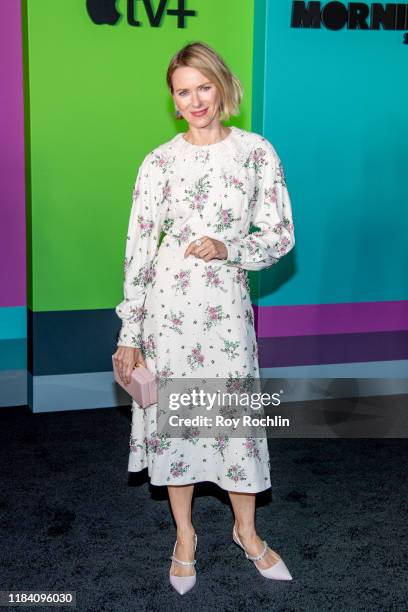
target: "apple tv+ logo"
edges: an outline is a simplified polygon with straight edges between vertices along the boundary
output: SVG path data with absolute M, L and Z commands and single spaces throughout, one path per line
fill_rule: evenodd
M 177 16 L 177 28 L 185 28 L 185 17 L 196 16 L 196 10 L 186 10 L 185 5 L 185 0 L 178 0 L 177 9 L 165 9 L 169 0 L 160 0 L 159 4 L 156 11 L 153 9 L 151 0 L 127 0 L 127 21 L 129 25 L 139 27 L 143 25 L 142 22 L 137 20 L 136 15 L 136 2 L 144 5 L 145 13 L 151 27 L 160 27 L 164 12 L 168 15 Z M 111 25 L 115 25 L 123 15 L 117 9 L 116 5 L 118 0 L 86 0 L 86 8 L 89 16 L 93 23 L 100 25 L 104 24 Z

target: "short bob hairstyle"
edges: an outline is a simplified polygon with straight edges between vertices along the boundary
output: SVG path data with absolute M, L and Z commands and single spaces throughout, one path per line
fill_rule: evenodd
M 239 80 L 230 70 L 219 54 L 213 49 L 205 43 L 198 41 L 189 44 L 185 46 L 173 56 L 167 69 L 166 82 L 173 96 L 172 75 L 177 68 L 186 66 L 196 68 L 212 82 L 215 84 L 220 96 L 220 119 L 228 121 L 231 115 L 239 115 L 239 108 L 243 95 L 243 88 Z

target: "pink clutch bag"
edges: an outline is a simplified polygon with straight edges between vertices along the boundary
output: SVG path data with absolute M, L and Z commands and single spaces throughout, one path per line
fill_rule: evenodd
M 112 355 L 113 370 L 115 381 L 130 394 L 133 399 L 143 408 L 145 408 L 157 402 L 157 385 L 155 375 L 148 369 L 138 364 L 134 368 L 131 375 L 131 380 L 129 384 L 124 384 L 120 378 Z

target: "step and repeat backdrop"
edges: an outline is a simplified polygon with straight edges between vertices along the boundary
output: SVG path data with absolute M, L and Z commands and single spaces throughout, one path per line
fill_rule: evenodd
M 150 150 L 188 128 L 184 121 L 175 121 L 174 105 L 165 82 L 166 69 L 173 54 L 188 42 L 205 41 L 221 54 L 245 87 L 241 113 L 226 123 L 265 135 L 274 145 L 283 163 L 295 221 L 296 247 L 275 267 L 250 275 L 252 301 L 256 318 L 261 370 L 264 376 L 288 379 L 385 379 L 381 393 L 402 391 L 408 378 L 408 284 L 406 235 L 408 222 L 405 170 L 408 161 L 407 136 L 408 5 L 404 3 L 368 3 L 208 0 L 103 0 L 4 0 L 2 5 L 0 69 L 1 104 L 0 303 L 0 406 L 28 404 L 34 412 L 107 407 L 129 402 L 113 382 L 111 358 L 121 324 L 113 309 L 122 298 L 124 244 L 134 182 L 140 162 Z M 300 399 L 311 397 L 309 387 L 303 385 Z

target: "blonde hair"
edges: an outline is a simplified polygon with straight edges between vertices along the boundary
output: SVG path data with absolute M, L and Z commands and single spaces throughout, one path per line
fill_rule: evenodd
M 230 70 L 224 61 L 218 53 L 205 43 L 197 41 L 186 45 L 173 56 L 167 69 L 166 82 L 173 96 L 173 92 L 172 77 L 175 70 L 180 67 L 189 66 L 197 69 L 216 85 L 218 91 L 220 96 L 220 120 L 229 120 L 230 116 L 239 114 L 239 108 L 243 95 L 243 87 L 239 80 Z

